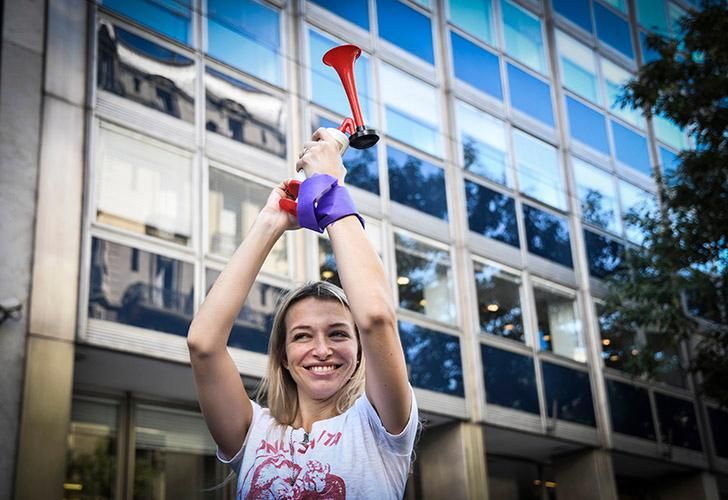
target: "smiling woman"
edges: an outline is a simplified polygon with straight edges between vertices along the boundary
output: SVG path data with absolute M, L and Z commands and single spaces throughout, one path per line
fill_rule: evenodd
M 188 344 L 200 405 L 209 430 L 218 447 L 218 458 L 238 473 L 237 498 L 403 498 L 418 422 L 417 404 L 407 378 L 407 368 L 397 329 L 394 303 L 381 260 L 364 232 L 363 221 L 351 204 L 337 216 L 334 209 L 323 218 L 314 213 L 326 204 L 326 196 L 339 197 L 330 204 L 339 208 L 348 195 L 343 184 L 345 172 L 335 139 L 321 128 L 305 146 L 296 167 L 308 177 L 297 189 L 287 179 L 274 189 L 244 239 L 213 286 L 189 328 Z M 249 400 L 227 346 L 235 321 L 267 256 L 286 231 L 299 229 L 298 219 L 280 207 L 281 200 L 295 201 L 292 191 L 298 192 L 298 211 L 303 226 L 311 227 L 305 216 L 306 207 L 314 212 L 313 222 L 327 226 L 311 229 L 328 232 L 342 289 L 327 282 L 313 282 L 292 290 L 280 300 L 273 320 L 268 351 L 268 368 L 255 402 Z M 314 204 L 311 186 L 326 186 Z

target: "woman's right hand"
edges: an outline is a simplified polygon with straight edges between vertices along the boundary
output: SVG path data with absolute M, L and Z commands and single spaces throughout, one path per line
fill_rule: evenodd
M 287 212 L 281 208 L 279 203 L 281 199 L 287 199 L 296 200 L 289 192 L 288 186 L 294 179 L 290 178 L 283 181 L 273 189 L 258 217 L 270 222 L 273 226 L 283 232 L 287 230 L 294 230 L 300 228 L 297 218 Z

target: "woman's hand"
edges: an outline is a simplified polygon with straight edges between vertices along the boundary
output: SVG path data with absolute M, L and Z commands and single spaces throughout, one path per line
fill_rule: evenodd
M 282 199 L 289 199 L 294 200 L 295 198 L 289 191 L 288 186 L 294 180 L 289 178 L 283 181 L 273 189 L 259 215 L 259 218 L 267 221 L 282 232 L 297 229 L 300 227 L 296 218 L 281 208 L 278 202 Z
M 296 170 L 299 171 L 303 170 L 307 179 L 316 174 L 326 174 L 331 175 L 338 179 L 340 185 L 343 185 L 346 172 L 339 153 L 339 147 L 338 143 L 330 133 L 323 128 L 319 128 L 312 136 L 312 140 L 305 143 L 300 158 L 296 164 Z

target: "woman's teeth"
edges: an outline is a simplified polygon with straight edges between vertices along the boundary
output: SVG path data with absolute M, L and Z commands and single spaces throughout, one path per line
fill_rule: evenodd
M 327 373 L 333 371 L 336 367 L 332 365 L 328 365 L 324 366 L 313 366 L 308 369 L 316 373 Z

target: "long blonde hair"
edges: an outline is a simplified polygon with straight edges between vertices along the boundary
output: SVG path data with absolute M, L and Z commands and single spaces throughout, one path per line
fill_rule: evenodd
M 258 388 L 256 399 L 262 406 L 266 401 L 271 415 L 280 425 L 292 425 L 297 415 L 299 402 L 296 383 L 283 365 L 286 354 L 286 314 L 292 305 L 307 297 L 312 297 L 322 300 L 337 300 L 350 311 L 348 299 L 341 288 L 328 282 L 318 281 L 308 283 L 290 291 L 281 298 L 273 320 L 268 350 L 268 364 L 267 373 Z M 365 362 L 358 330 L 355 326 L 358 347 L 357 366 L 352 376 L 340 390 L 336 398 L 336 411 L 339 415 L 349 409 L 365 390 Z

